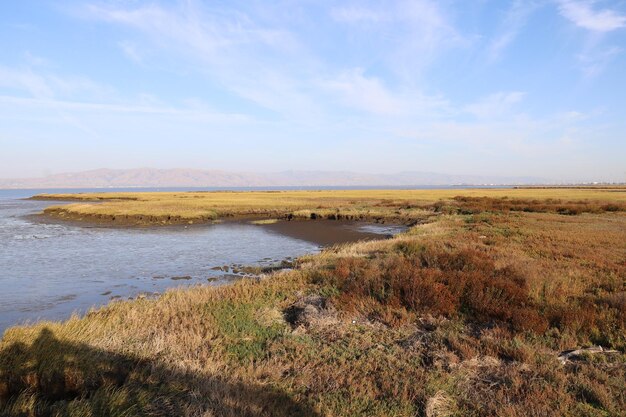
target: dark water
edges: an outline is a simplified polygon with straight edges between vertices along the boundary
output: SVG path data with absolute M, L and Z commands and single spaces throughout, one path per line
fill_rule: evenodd
M 8 326 L 44 319 L 66 319 L 74 312 L 84 312 L 92 306 L 102 305 L 114 298 L 126 299 L 141 293 L 161 292 L 170 287 L 200 284 L 220 285 L 233 279 L 214 267 L 234 264 L 267 266 L 274 265 L 284 259 L 318 251 L 321 247 L 317 243 L 278 232 L 269 227 L 257 226 L 244 223 L 227 223 L 186 228 L 182 227 L 139 229 L 125 229 L 86 227 L 68 224 L 52 224 L 40 222 L 27 216 L 36 213 L 55 202 L 20 200 L 40 192 L 55 192 L 55 190 L 0 190 L 0 335 Z M 390 233 L 389 228 L 373 225 L 359 225 L 367 233 Z

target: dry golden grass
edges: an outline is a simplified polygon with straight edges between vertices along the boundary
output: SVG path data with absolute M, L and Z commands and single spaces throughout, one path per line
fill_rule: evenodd
M 442 201 L 437 207 L 444 210 L 448 205 L 463 208 L 468 202 L 453 199 L 458 196 L 471 198 L 506 199 L 510 201 L 525 200 L 532 206 L 538 206 L 537 202 L 549 200 L 547 209 L 555 210 L 571 201 L 584 202 L 588 205 L 600 207 L 610 202 L 616 204 L 619 210 L 626 210 L 626 188 L 617 190 L 611 189 L 470 189 L 448 190 L 350 190 L 251 192 L 170 192 L 136 193 L 45 194 L 34 197 L 42 199 L 77 201 L 81 203 L 50 207 L 44 213 L 62 218 L 132 224 L 161 224 L 207 222 L 220 217 L 241 216 L 317 218 L 390 219 L 405 221 L 423 217 L 425 210 L 430 210 L 435 202 Z
M 280 220 L 276 219 L 263 219 L 259 220 L 254 220 L 250 222 L 251 224 L 258 225 L 263 225 L 274 224 L 278 222 Z
M 499 211 L 491 208 L 466 215 L 462 203 L 445 215 L 443 211 L 393 239 L 343 245 L 297 260 L 297 270 L 278 272 L 265 279 L 242 281 L 228 287 L 202 287 L 169 291 L 158 299 L 118 302 L 63 323 L 46 322 L 7 330 L 0 342 L 0 415 L 137 416 L 149 415 L 228 416 L 251 415 L 368 416 L 463 415 L 486 416 L 596 416 L 623 415 L 626 408 L 626 316 L 626 213 L 608 211 L 567 216 L 552 212 Z M 619 353 L 590 355 L 562 366 L 557 357 L 559 351 L 594 344 L 616 349 Z M 558 198 L 575 200 L 570 194 Z

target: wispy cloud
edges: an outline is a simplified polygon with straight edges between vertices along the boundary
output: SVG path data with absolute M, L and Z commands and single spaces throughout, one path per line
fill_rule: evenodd
M 177 64 L 190 70 L 202 72 L 211 80 L 233 93 L 262 107 L 293 117 L 298 113 L 312 115 L 316 113 L 315 104 L 306 94 L 306 69 L 301 64 L 311 61 L 289 30 L 276 26 L 266 27 L 243 12 L 231 9 L 215 9 L 197 2 L 183 2 L 169 8 L 153 4 L 130 8 L 117 5 L 90 5 L 83 10 L 82 16 L 132 28 L 136 30 L 156 48 L 154 59 L 165 56 L 179 55 Z M 133 42 L 126 40 L 121 46 L 126 56 L 135 62 L 140 56 Z
M 575 57 L 582 73 L 588 78 L 597 77 L 623 50 L 622 46 L 607 45 L 611 33 L 626 28 L 626 15 L 614 9 L 595 7 L 598 1 L 592 0 L 557 0 L 559 13 L 578 27 L 585 29 L 586 35 L 581 50 Z
M 354 108 L 358 108 L 372 113 L 385 114 L 396 114 L 405 110 L 403 103 L 394 96 L 383 84 L 380 80 L 374 77 L 366 77 L 361 68 L 343 72 L 338 78 L 325 83 L 328 88 L 333 91 L 338 93 L 344 103 Z
M 52 97 L 54 93 L 47 80 L 38 74 L 34 73 L 29 68 L 15 69 L 3 66 L 0 66 L 0 87 L 9 90 L 16 90 L 21 92 L 25 91 L 32 96 L 37 97 Z
M 189 2 L 168 8 L 154 4 L 132 8 L 115 5 L 92 5 L 84 9 L 83 17 L 119 24 L 136 29 L 158 48 L 183 55 L 193 69 L 200 69 L 210 79 L 240 97 L 293 120 L 316 120 L 332 114 L 333 110 L 322 99 L 326 91 L 335 92 L 342 106 L 377 114 L 407 114 L 410 108 L 423 108 L 431 104 L 438 106 L 439 99 L 432 99 L 422 94 L 414 81 L 418 71 L 449 44 L 456 42 L 461 38 L 436 2 L 428 0 L 394 2 L 389 8 L 371 5 L 346 6 L 329 10 L 331 17 L 342 24 L 373 24 L 371 36 L 389 44 L 384 56 L 380 58 L 386 73 L 394 73 L 400 78 L 393 80 L 365 76 L 363 70 L 340 66 L 317 55 L 291 30 L 289 21 L 273 21 L 271 26 L 265 25 L 260 18 L 239 11 L 215 9 L 199 3 Z M 134 42 L 124 41 L 121 46 L 125 54 L 135 62 L 140 58 Z M 420 98 L 407 100 L 404 94 L 395 93 L 387 86 L 390 81 L 400 90 L 411 91 L 411 96 Z M 378 37 L 380 31 L 391 33 L 388 28 L 393 28 L 393 37 L 388 39 Z M 321 85 L 324 91 L 316 91 L 314 87 Z
M 440 3 L 428 0 L 402 2 L 397 11 L 400 21 L 404 21 L 408 22 L 409 34 L 411 37 L 406 41 L 413 42 L 420 51 L 428 50 L 432 51 L 439 48 L 448 48 L 466 43 L 466 39 L 453 24 L 452 19 L 445 10 L 441 7 Z
M 25 51 L 23 54 L 24 59 L 30 66 L 41 67 L 49 66 L 49 61 L 46 59 L 40 56 L 34 54 L 29 51 Z
M 593 130 L 578 129 L 579 125 L 598 125 L 613 115 L 587 116 L 591 109 L 621 105 L 619 73 L 604 70 L 611 64 L 623 64 L 623 30 L 626 25 L 623 3 L 603 0 L 512 0 L 504 4 L 491 1 L 466 2 L 427 0 L 347 0 L 343 2 L 213 2 L 197 0 L 93 0 L 70 7 L 55 6 L 48 21 L 38 19 L 36 29 L 42 33 L 59 24 L 72 24 L 72 18 L 83 20 L 70 30 L 54 33 L 58 45 L 43 52 L 31 36 L 23 36 L 25 52 L 7 52 L 0 64 L 0 133 L 48 135 L 47 125 L 57 129 L 56 137 L 79 142 L 83 132 L 103 136 L 102 144 L 118 140 L 140 144 L 169 160 L 174 136 L 194 147 L 204 144 L 206 149 L 227 148 L 235 157 L 247 151 L 246 164 L 257 164 L 259 151 L 266 150 L 271 165 L 272 153 L 281 152 L 292 165 L 306 163 L 330 169 L 329 157 L 341 164 L 349 159 L 366 166 L 372 161 L 404 161 L 403 170 L 422 162 L 434 164 L 445 163 L 456 153 L 461 164 L 481 153 L 504 153 L 514 159 L 516 151 L 534 152 L 582 143 L 585 135 L 594 136 Z M 102 45 L 102 50 L 86 51 L 90 59 L 68 58 L 65 50 L 76 47 L 77 58 L 92 44 Z M 594 89 L 595 81 L 615 86 L 615 95 Z M 74 32 L 94 37 L 92 42 L 71 42 Z M 159 137 L 161 148 L 145 146 Z M 559 23 L 572 30 L 550 30 Z M 433 149 L 432 155 L 410 149 Z M 109 70 L 95 68 L 94 60 Z M 332 145 L 334 152 L 331 158 L 326 150 Z M 574 87 L 563 93 L 564 85 Z M 180 150 L 181 161 L 188 157 Z
M 490 155 L 496 158 L 489 163 L 497 164 L 506 154 L 509 158 L 512 154 L 518 156 L 512 159 L 518 161 L 531 157 L 535 162 L 541 160 L 546 163 L 551 158 L 584 148 L 584 138 L 590 134 L 589 130 L 579 126 L 577 120 L 570 120 L 566 122 L 558 115 L 537 119 L 519 117 L 502 121 L 480 120 L 468 122 L 452 121 L 445 121 L 425 124 L 418 129 L 408 129 L 402 132 L 404 136 L 420 141 L 433 143 L 449 143 L 458 146 L 471 146 L 472 153 Z M 500 169 L 506 169 L 506 165 L 501 165 Z
M 602 47 L 594 45 L 595 47 L 591 48 L 587 48 L 577 56 L 578 62 L 580 63 L 583 73 L 588 77 L 595 77 L 602 73 L 615 57 L 622 53 L 623 49 L 616 46 Z
M 215 121 L 248 122 L 250 119 L 244 115 L 234 113 L 230 114 L 215 112 L 195 106 L 185 107 L 179 107 L 148 105 L 144 105 L 140 103 L 131 103 L 127 104 L 119 103 L 108 103 L 86 102 L 41 98 L 29 98 L 10 96 L 4 96 L 0 95 L 0 104 L 16 106 L 33 109 L 47 109 L 73 111 L 79 113 L 91 112 L 129 114 L 166 115 L 198 120 Z
M 37 98 L 69 97 L 82 94 L 87 94 L 91 96 L 106 96 L 110 93 L 110 89 L 84 76 L 59 75 L 51 72 L 27 66 L 21 67 L 9 67 L 0 65 L 0 87 Z
M 120 41 L 119 46 L 123 52 L 125 56 L 126 56 L 132 61 L 136 63 L 142 63 L 143 59 L 142 55 L 138 48 L 136 44 L 130 41 Z
M 13 119 L 27 119 L 34 125 L 44 124 L 52 122 L 56 125 L 63 125 L 77 132 L 83 137 L 101 141 L 107 141 L 102 132 L 101 119 L 113 120 L 112 124 L 123 124 L 125 118 L 141 116 L 152 117 L 165 117 L 183 122 L 244 123 L 249 120 L 246 116 L 213 111 L 196 103 L 177 107 L 160 103 L 155 97 L 143 95 L 128 99 L 123 99 L 111 89 L 84 77 L 61 75 L 51 72 L 47 68 L 9 67 L 0 65 L 0 93 L 0 108 L 5 115 L 18 114 Z
M 416 90 L 412 90 L 399 92 L 391 90 L 384 81 L 376 77 L 366 75 L 363 68 L 354 68 L 342 72 L 334 78 L 320 82 L 320 86 L 332 93 L 347 107 L 360 110 L 370 114 L 387 116 L 397 118 L 422 116 L 445 112 L 449 104 L 445 98 L 438 96 L 428 96 Z
M 389 16 L 386 12 L 376 11 L 368 8 L 356 6 L 350 6 L 348 7 L 339 7 L 331 9 L 331 17 L 338 22 L 351 23 L 360 23 L 364 22 L 369 23 L 376 23 L 390 19 Z
M 531 15 L 541 5 L 535 0 L 514 0 L 499 24 L 498 33 L 491 40 L 487 48 L 488 52 L 488 57 L 490 61 L 495 61 L 499 59 L 504 50 L 515 40 L 526 25 Z
M 337 22 L 345 25 L 351 39 L 358 39 L 359 46 L 365 49 L 378 51 L 377 61 L 384 65 L 388 72 L 392 73 L 403 82 L 415 85 L 419 82 L 422 74 L 439 57 L 458 47 L 466 46 L 468 41 L 455 25 L 449 9 L 441 2 L 429 0 L 421 0 L 407 1 L 403 0 L 383 3 L 365 1 L 330 9 L 330 16 Z M 356 32 L 359 36 L 355 37 Z
M 229 48 L 260 43 L 274 47 L 279 46 L 281 41 L 286 41 L 286 33 L 277 29 L 257 27 L 245 14 L 226 10 L 208 10 L 198 3 L 194 2 L 179 3 L 175 8 L 165 8 L 156 4 L 140 6 L 135 8 L 126 8 L 111 6 L 89 5 L 83 10 L 83 15 L 101 20 L 130 26 L 152 35 L 160 35 L 165 36 L 154 40 L 161 41 L 168 39 L 181 42 L 206 53 L 212 53 Z
M 492 119 L 497 118 L 509 112 L 510 109 L 516 104 L 523 100 L 526 94 L 523 92 L 515 91 L 513 92 L 500 92 L 489 95 L 465 107 L 465 111 L 479 118 L 487 118 Z
M 591 31 L 600 32 L 609 32 L 626 27 L 626 15 L 622 14 L 615 10 L 606 8 L 604 9 L 595 9 L 594 5 L 597 1 L 587 0 L 558 0 L 559 10 L 562 16 L 574 23 L 576 25 Z

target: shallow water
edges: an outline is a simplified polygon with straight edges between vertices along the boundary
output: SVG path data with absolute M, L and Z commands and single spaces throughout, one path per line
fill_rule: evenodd
M 66 319 L 74 312 L 83 313 L 93 306 L 103 305 L 112 299 L 133 297 L 141 293 L 159 293 L 170 287 L 201 284 L 220 285 L 234 279 L 215 267 L 234 264 L 265 266 L 274 265 L 284 259 L 318 251 L 321 246 L 300 236 L 294 237 L 271 228 L 243 223 L 227 223 L 186 228 L 181 227 L 140 229 L 134 228 L 119 229 L 39 222 L 32 215 L 55 202 L 20 200 L 33 192 L 9 192 L 0 190 L 0 334 L 9 326 L 44 319 Z M 388 234 L 390 230 L 376 225 L 339 225 L 335 227 L 362 229 L 364 238 L 374 233 Z

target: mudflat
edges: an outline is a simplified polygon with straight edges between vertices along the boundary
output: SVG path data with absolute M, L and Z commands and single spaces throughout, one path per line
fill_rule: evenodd
M 372 224 L 353 221 L 331 220 L 320 220 L 316 221 L 298 220 L 281 220 L 274 223 L 263 225 L 261 226 L 267 229 L 291 237 L 317 243 L 323 246 L 369 240 L 381 239 L 390 236 L 406 228 L 398 225 L 392 225 L 394 230 L 387 232 L 385 227 L 380 227 L 376 233 L 371 231 L 372 227 L 376 228 L 378 224 Z M 366 225 L 370 228 L 361 228 Z

